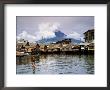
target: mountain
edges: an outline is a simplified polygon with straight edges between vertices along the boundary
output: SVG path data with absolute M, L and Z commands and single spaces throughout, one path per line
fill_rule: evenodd
M 55 37 L 54 38 L 50 38 L 46 39 L 45 38 L 41 40 L 37 41 L 37 43 L 40 43 L 47 44 L 55 42 L 60 41 L 64 39 L 68 39 L 65 37 L 68 36 L 59 30 L 56 30 L 55 33 Z M 71 39 L 72 43 L 81 43 L 81 41 L 79 40 L 77 40 L 73 38 L 68 38 Z
M 66 35 L 62 32 L 59 30 L 55 31 L 55 33 L 56 37 L 60 37 L 58 38 L 62 37 L 61 38 L 66 36 L 68 35 Z

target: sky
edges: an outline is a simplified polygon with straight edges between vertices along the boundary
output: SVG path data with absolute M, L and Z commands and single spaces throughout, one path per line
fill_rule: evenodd
M 59 30 L 67 35 L 67 38 L 73 38 L 79 40 L 80 40 L 80 39 L 84 41 L 84 37 L 83 33 L 90 29 L 93 29 L 94 27 L 94 16 L 17 16 L 16 18 L 16 22 L 17 28 L 16 26 L 17 32 L 17 39 L 24 39 L 29 41 L 32 42 L 42 39 L 42 37 L 45 38 L 51 38 L 55 37 L 55 31 Z

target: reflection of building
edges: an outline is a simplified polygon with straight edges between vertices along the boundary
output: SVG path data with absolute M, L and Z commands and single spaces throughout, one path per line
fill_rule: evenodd
M 89 43 L 93 41 L 94 39 L 94 29 L 92 29 L 87 31 L 84 33 L 85 39 L 84 37 L 86 43 L 87 41 Z

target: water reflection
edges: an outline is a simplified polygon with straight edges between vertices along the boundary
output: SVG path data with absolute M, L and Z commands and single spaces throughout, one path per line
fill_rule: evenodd
M 52 54 L 48 55 L 33 55 L 21 57 L 17 57 L 16 62 L 16 73 L 19 74 L 94 74 L 94 55 L 63 55 Z

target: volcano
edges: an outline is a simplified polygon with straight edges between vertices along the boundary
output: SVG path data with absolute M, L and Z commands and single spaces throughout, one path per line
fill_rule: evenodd
M 48 39 L 45 38 L 41 40 L 37 41 L 37 43 L 47 44 L 55 42 L 60 41 L 64 39 L 67 39 L 66 35 L 67 37 L 67 35 L 59 30 L 56 30 L 55 33 L 55 37 L 53 38 L 46 38 Z M 72 43 L 81 43 L 82 41 L 74 39 L 75 38 L 68 38 L 71 39 Z

